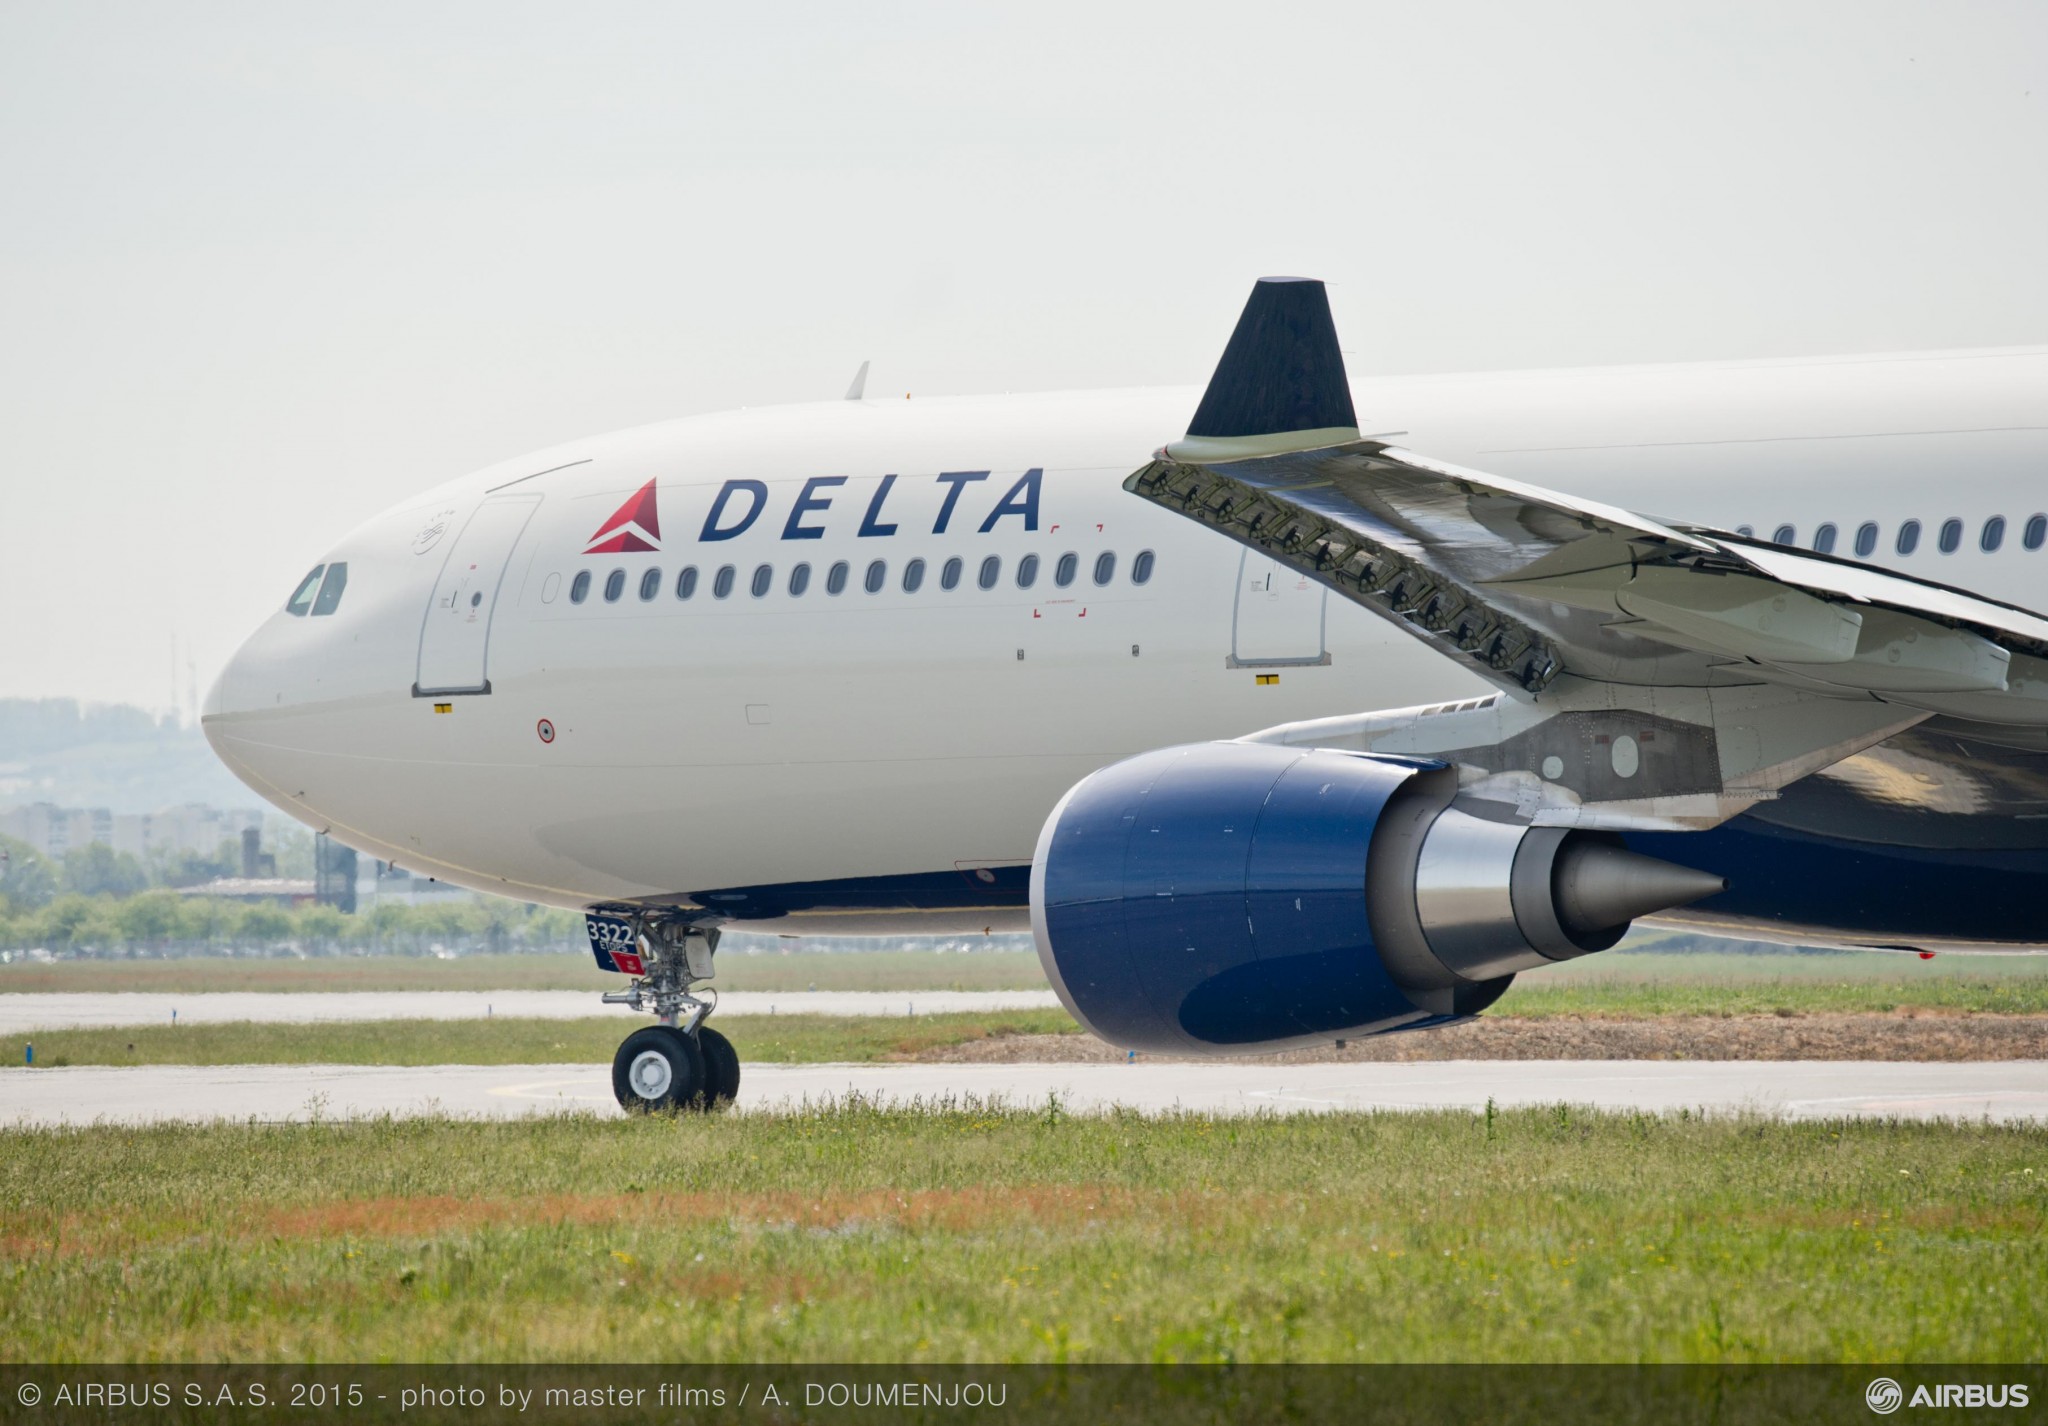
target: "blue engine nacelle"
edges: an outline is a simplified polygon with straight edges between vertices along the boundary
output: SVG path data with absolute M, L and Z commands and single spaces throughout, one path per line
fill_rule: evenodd
M 1112 1044 L 1150 1052 L 1225 1054 L 1281 1049 L 1438 1022 L 1475 1013 L 1499 998 L 1518 970 L 1603 949 L 1617 941 L 1632 917 L 1718 891 L 1722 880 L 1628 852 L 1612 837 L 1486 819 L 1453 806 L 1457 775 L 1441 763 L 1241 742 L 1160 749 L 1100 770 L 1069 791 L 1044 825 L 1032 868 L 1032 919 L 1041 962 L 1066 1007 L 1087 1028 Z

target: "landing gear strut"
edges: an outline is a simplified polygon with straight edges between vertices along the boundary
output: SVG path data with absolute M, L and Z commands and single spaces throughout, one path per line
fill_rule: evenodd
M 654 1013 L 658 1023 L 636 1031 L 621 1044 L 613 1063 L 613 1088 L 619 1104 L 629 1113 L 705 1111 L 728 1104 L 737 1096 L 740 1077 L 739 1057 L 728 1039 L 703 1023 L 716 1005 L 715 990 L 706 998 L 698 993 L 713 976 L 713 955 L 719 931 L 639 918 L 632 921 L 592 915 L 592 941 L 601 961 L 635 976 L 629 989 L 604 994 L 604 1001 Z M 623 952 L 621 942 L 635 946 L 632 952 Z

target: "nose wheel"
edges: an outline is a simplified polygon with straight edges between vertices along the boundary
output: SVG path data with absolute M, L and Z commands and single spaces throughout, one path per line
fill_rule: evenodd
M 742 1072 L 737 1052 L 728 1039 L 715 1029 L 700 1026 L 693 1034 L 673 1026 L 655 1025 L 636 1031 L 620 1045 L 613 1063 L 614 1096 L 627 1112 L 642 1114 L 707 1110 L 724 1107 L 736 1100 Z
M 706 1070 L 706 1088 L 713 1107 L 735 1101 L 739 1090 L 741 1069 L 737 1052 L 729 1040 L 719 1032 L 707 1026 L 698 1029 L 697 1039 Z
M 673 1026 L 655 1025 L 637 1030 L 622 1043 L 614 1058 L 613 1081 L 616 1100 L 628 1113 L 651 1114 L 695 1109 L 704 1100 L 707 1081 L 705 1061 L 697 1040 Z

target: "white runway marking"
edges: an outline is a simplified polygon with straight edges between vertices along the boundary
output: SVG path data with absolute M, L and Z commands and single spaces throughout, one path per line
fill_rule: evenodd
M 1040 1107 L 1054 1094 L 1074 1113 L 1120 1106 L 1153 1113 L 1184 1109 L 1216 1114 L 1443 1109 L 1481 1110 L 1490 1097 L 1502 1108 L 1565 1103 L 1612 1110 L 1760 1112 L 1801 1119 L 1836 1117 L 1960 1118 L 2048 1123 L 2048 1060 L 1979 1063 L 1547 1061 L 1283 1066 L 1141 1062 L 1103 1065 L 746 1065 L 741 1107 L 774 1110 L 858 1092 L 894 1104 L 974 1097 Z M 412 1067 L 252 1066 L 210 1068 L 173 1066 L 0 1069 L 0 1125 L 241 1119 L 275 1120 L 439 1113 L 496 1118 L 567 1112 L 615 1115 L 608 1065 Z
M 603 1004 L 596 991 L 417 992 L 222 992 L 185 995 L 161 993 L 0 993 L 0 1034 L 15 1035 L 39 1029 L 170 1024 L 174 1010 L 180 1024 L 237 1022 L 298 1023 L 410 1019 L 482 1019 L 489 1016 L 563 1019 L 612 1016 L 625 1025 L 634 1016 L 622 1007 Z M 843 1016 L 895 1016 L 1058 1007 L 1057 997 L 1049 990 L 962 992 L 731 992 L 719 997 L 720 1017 L 804 1014 Z

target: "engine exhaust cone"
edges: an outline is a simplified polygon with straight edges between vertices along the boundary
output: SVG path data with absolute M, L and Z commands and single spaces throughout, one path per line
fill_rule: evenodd
M 1586 841 L 1565 846 L 1553 871 L 1553 888 L 1559 920 L 1572 935 L 1586 937 L 1650 914 L 1690 903 L 1726 890 L 1729 882 L 1720 876 L 1666 862 L 1602 842 Z

